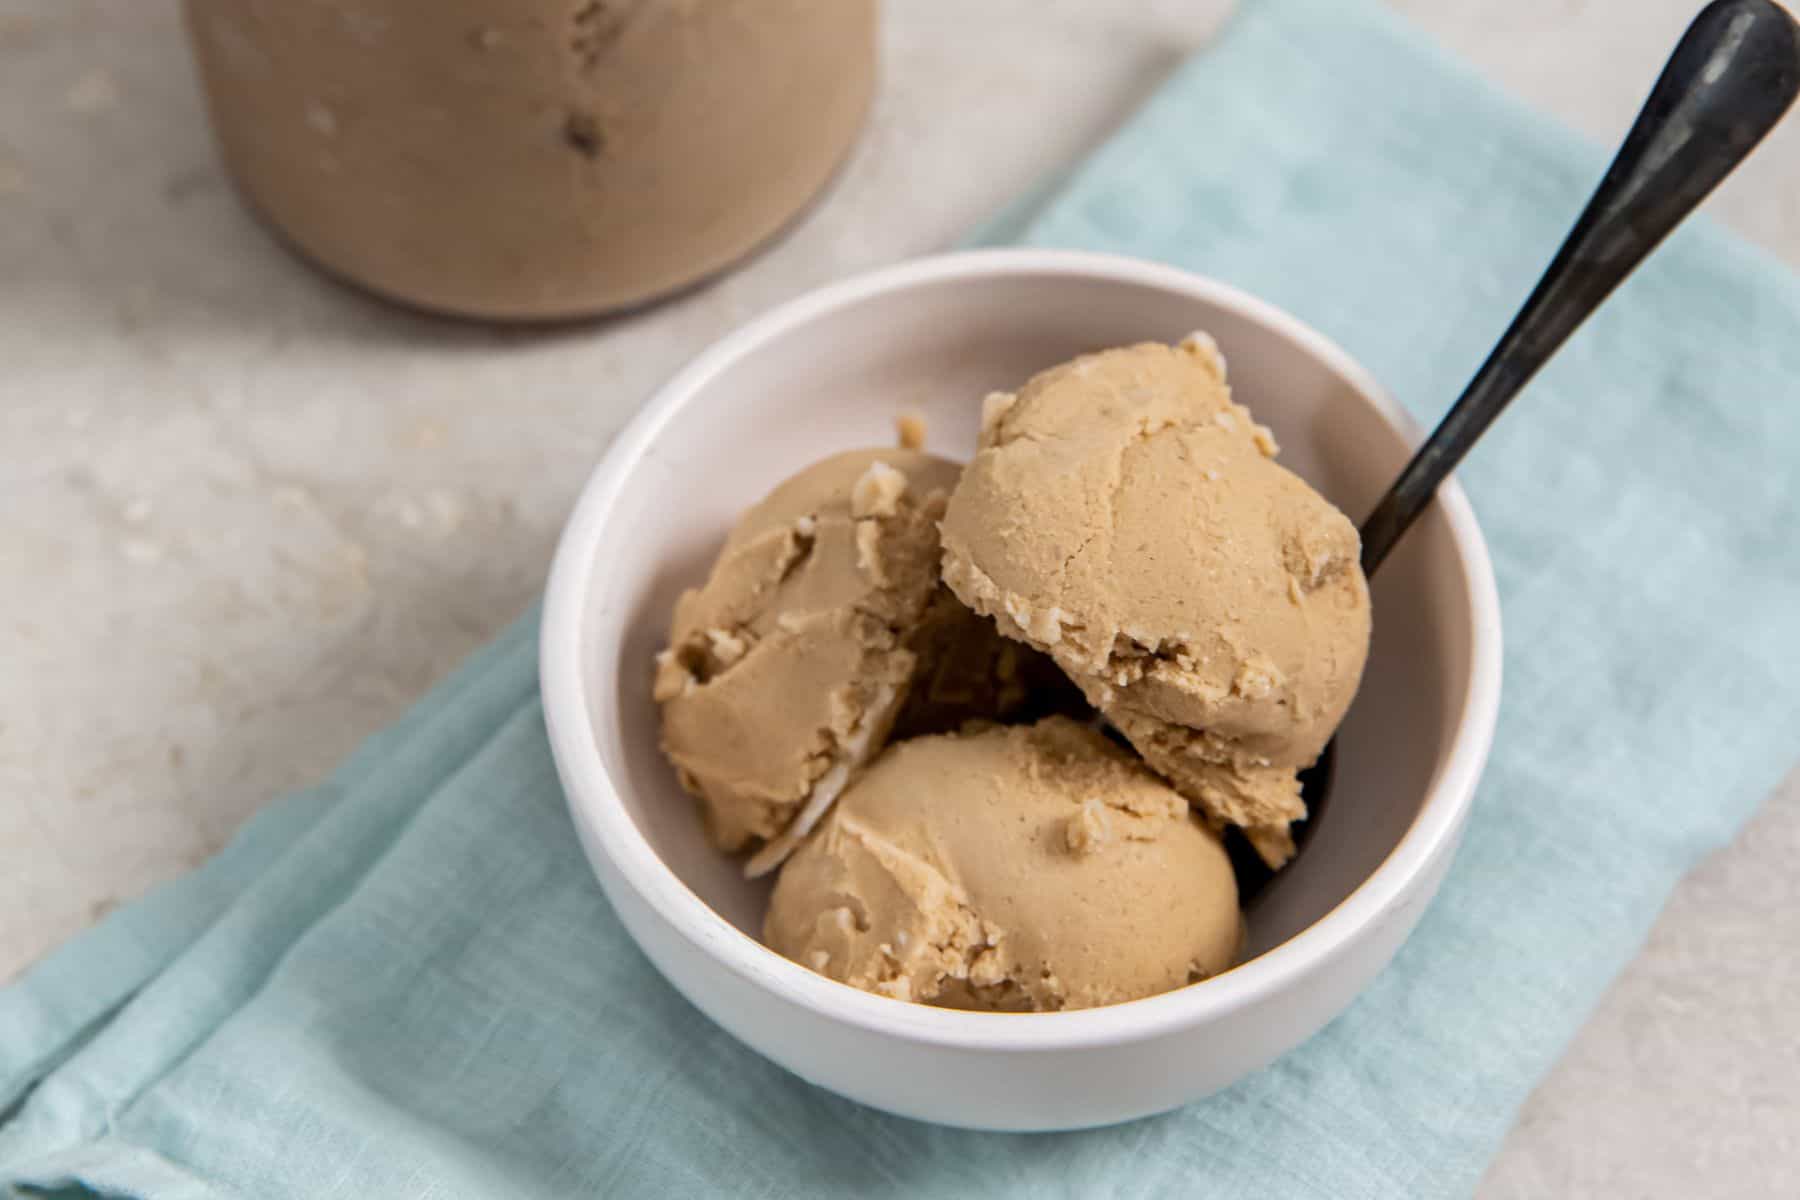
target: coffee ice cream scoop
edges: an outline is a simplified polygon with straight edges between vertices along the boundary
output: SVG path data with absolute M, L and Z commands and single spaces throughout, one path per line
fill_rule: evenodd
M 1241 928 L 1234 874 L 1219 838 L 1180 797 L 1132 756 L 1090 726 L 1055 715 L 1031 726 L 1005 726 L 920 738 L 893 745 L 845 792 L 832 812 L 782 869 L 765 919 L 764 940 L 780 953 L 838 981 L 890 997 L 952 1007 L 1006 1011 L 1072 1009 L 1131 1000 L 1169 990 L 1225 970 L 1239 953 Z
M 685 788 L 700 799 L 710 839 L 724 851 L 754 850 L 746 870 L 754 876 L 774 868 L 818 821 L 857 770 L 883 748 L 897 722 L 903 735 L 952 729 L 967 719 L 1002 717 L 1059 694 L 1045 679 L 1057 672 L 1030 649 L 1001 637 L 992 623 L 967 611 L 940 582 L 938 523 L 960 465 L 909 449 L 842 452 L 794 474 L 738 520 L 703 586 L 683 594 L 676 606 L 667 650 L 658 655 L 653 687 L 662 715 L 662 746 Z
M 1087 355 L 1038 374 L 1016 393 L 989 397 L 980 449 L 951 496 L 943 523 L 944 579 L 967 605 L 994 618 L 1001 631 L 1051 655 L 1136 749 L 1217 824 L 1243 826 L 1265 859 L 1276 866 L 1290 853 L 1287 824 L 1304 815 L 1296 774 L 1324 748 L 1355 694 L 1367 652 L 1371 618 L 1355 528 L 1334 506 L 1275 460 L 1275 440 L 1229 392 L 1223 359 L 1210 339 L 1198 334 L 1176 346 L 1148 343 Z

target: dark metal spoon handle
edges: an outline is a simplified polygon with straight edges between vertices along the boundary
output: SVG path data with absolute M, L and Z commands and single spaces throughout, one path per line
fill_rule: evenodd
M 1773 0 L 1715 0 L 1696 17 L 1672 55 L 1605 176 L 1539 284 L 1457 402 L 1362 525 L 1362 566 L 1372 573 L 1435 494 L 1436 489 L 1498 415 L 1571 334 L 1643 260 L 1758 144 L 1788 109 L 1800 87 L 1800 26 Z

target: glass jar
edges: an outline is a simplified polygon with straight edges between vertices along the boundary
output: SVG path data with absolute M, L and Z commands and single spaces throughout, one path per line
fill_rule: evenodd
M 188 23 L 213 124 L 227 165 L 249 202 L 295 247 L 330 272 L 389 298 L 434 310 L 489 319 L 553 319 L 595 314 L 653 300 L 725 268 L 779 230 L 821 188 L 854 139 L 870 100 L 876 60 L 876 0 L 188 0 Z

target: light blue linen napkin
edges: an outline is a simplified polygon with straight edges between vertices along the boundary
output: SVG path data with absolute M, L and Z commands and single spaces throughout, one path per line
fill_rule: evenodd
M 1346 1015 L 1308 1044 L 1227 1092 L 1167 1116 L 1091 1133 L 1031 1137 L 964 1133 L 883 1116 L 807 1086 L 739 1046 L 682 1001 L 639 956 L 609 910 L 577 849 L 543 740 L 528 616 L 319 788 L 266 810 L 212 865 L 107 919 L 0 995 L 0 1182 L 150 1197 L 815 1196 L 819 1195 L 1417 1197 L 1467 1194 L 1524 1098 L 1643 937 L 1672 885 L 1697 857 L 1725 841 L 1800 752 L 1800 486 L 1800 286 L 1717 229 L 1679 235 L 1531 389 L 1464 475 L 1495 554 L 1507 622 L 1507 689 L 1496 747 L 1463 851 L 1438 901 L 1396 962 Z M 1425 421 L 1453 396 L 1532 280 L 1599 173 L 1603 158 L 1496 96 L 1365 0 L 1249 0 L 1221 43 L 1184 68 L 1137 119 L 1012 230 L 1022 241 L 1133 252 L 1222 276 L 1298 313 L 1357 354 Z

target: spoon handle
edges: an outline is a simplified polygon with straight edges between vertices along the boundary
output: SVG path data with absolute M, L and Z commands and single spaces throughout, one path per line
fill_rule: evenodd
M 1417 452 L 1362 526 L 1362 566 L 1371 574 L 1433 497 L 1435 490 L 1497 416 L 1573 332 L 1642 261 L 1750 152 L 1779 120 L 1800 90 L 1800 26 L 1773 0 L 1714 0 L 1693 21 L 1669 60 L 1605 176 L 1538 285 L 1452 409 Z

